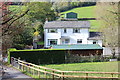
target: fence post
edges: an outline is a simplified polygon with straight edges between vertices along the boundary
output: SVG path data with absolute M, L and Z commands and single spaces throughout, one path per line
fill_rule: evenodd
M 33 76 L 35 76 L 34 72 L 35 72 L 33 68 Z M 33 67 L 34 69 L 34 66 Z
M 113 77 L 113 74 L 111 74 L 112 76 Z M 113 78 L 111 79 L 114 80 Z
M 15 66 L 15 58 L 13 58 L 13 66 Z
M 47 78 L 46 72 L 45 71 L 44 74 L 45 78 Z M 44 70 L 46 71 L 46 69 Z
M 13 56 L 12 58 L 11 56 L 11 64 L 13 67 L 14 60 Z
M 111 74 L 112 76 L 113 78 L 113 74 Z
M 62 74 L 62 80 L 64 80 L 64 72 L 60 73 Z
M 20 58 L 19 56 L 18 61 L 18 69 L 20 69 L 20 63 L 19 65 L 20 61 L 19 63 Z
M 39 72 L 38 76 L 40 79 L 40 70 Z M 40 69 L 40 67 L 38 68 Z
M 30 63 L 28 66 L 28 71 L 31 75 L 30 67 Z
M 38 78 L 40 78 L 40 71 L 38 71 Z
M 86 73 L 86 80 L 88 80 L 88 73 Z
M 21 68 L 22 66 L 22 72 L 23 70 L 23 61 L 22 63 L 21 61 L 22 65 Z
M 54 74 L 52 76 L 53 80 L 54 80 Z M 54 71 L 52 72 L 54 73 Z

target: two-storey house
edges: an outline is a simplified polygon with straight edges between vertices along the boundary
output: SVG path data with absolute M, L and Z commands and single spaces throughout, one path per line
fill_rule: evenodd
M 71 20 L 73 21 L 54 21 L 46 22 L 44 26 L 44 47 L 50 47 L 52 45 L 61 45 L 65 44 L 63 45 L 72 44 L 70 45 L 75 44 L 99 44 L 102 48 L 102 39 L 100 37 L 100 33 L 98 32 L 89 32 L 90 26 L 90 22 L 88 21 L 77 21 Z

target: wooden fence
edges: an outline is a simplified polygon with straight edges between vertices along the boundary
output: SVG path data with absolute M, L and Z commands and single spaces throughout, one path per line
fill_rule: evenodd
M 109 79 L 113 80 L 116 79 L 120 79 L 119 76 L 120 76 L 120 72 L 94 72 L 80 71 L 63 71 L 54 69 L 48 68 L 41 66 L 36 65 L 31 63 L 26 62 L 19 59 L 17 59 L 13 57 L 11 57 L 11 64 L 12 66 L 17 68 L 18 69 L 19 69 L 24 72 L 25 72 L 30 75 L 32 75 L 33 78 L 50 78 L 54 80 L 54 79 L 58 78 L 63 80 L 69 78 L 80 78 L 91 79 L 89 78 L 94 79 L 106 79 L 104 80 Z

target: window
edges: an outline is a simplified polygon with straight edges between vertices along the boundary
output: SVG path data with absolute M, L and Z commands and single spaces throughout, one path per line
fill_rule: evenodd
M 67 44 L 71 41 L 69 39 L 65 39 L 65 44 Z
M 57 29 L 48 29 L 48 33 L 57 33 Z
M 57 45 L 57 39 L 48 39 L 48 45 Z
M 67 31 L 65 27 L 64 29 L 64 33 L 67 33 Z
M 95 40 L 94 39 L 93 44 L 97 44 L 98 42 L 99 41 Z
M 76 28 L 74 30 L 73 28 L 73 33 L 80 33 L 80 29 Z
M 82 43 L 82 39 L 77 39 L 77 43 Z

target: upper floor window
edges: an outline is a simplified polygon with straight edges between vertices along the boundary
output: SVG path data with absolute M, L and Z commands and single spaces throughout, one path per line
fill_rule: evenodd
M 57 33 L 57 29 L 48 29 L 48 33 Z
M 94 39 L 93 44 L 97 44 L 98 42 L 99 41 L 95 40 Z
M 65 27 L 64 29 L 64 33 L 67 33 L 67 31 Z
M 77 39 L 77 43 L 82 43 L 82 39 Z
M 73 31 L 73 33 L 80 33 L 80 29 L 76 28 L 74 28 Z

